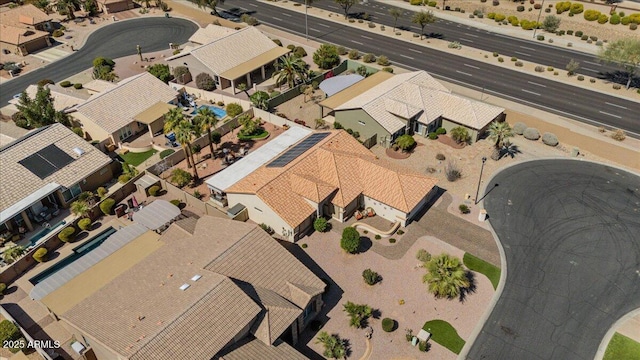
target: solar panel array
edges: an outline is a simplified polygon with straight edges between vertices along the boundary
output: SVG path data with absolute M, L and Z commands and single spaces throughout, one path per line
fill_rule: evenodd
M 329 135 L 329 132 L 322 133 L 316 133 L 312 134 L 285 152 L 270 163 L 265 166 L 267 167 L 284 167 L 299 156 L 314 146 Z
M 70 163 L 74 161 L 74 159 L 55 145 L 51 144 L 35 153 L 18 162 L 41 179 L 43 179 L 61 169 Z

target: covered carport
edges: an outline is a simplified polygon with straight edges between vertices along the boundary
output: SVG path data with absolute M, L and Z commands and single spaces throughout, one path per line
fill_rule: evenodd
M 162 102 L 158 102 L 147 109 L 134 116 L 134 120 L 140 123 L 147 125 L 151 137 L 158 135 L 163 132 L 164 126 L 164 116 L 171 110 L 177 106 L 167 103 Z

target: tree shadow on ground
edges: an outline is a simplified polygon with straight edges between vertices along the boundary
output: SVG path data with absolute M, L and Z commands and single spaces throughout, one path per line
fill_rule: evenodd
M 626 87 L 629 77 L 629 73 L 625 71 L 617 70 L 618 71 L 604 72 L 599 72 L 598 77 L 600 79 L 614 83 L 620 84 L 623 88 Z M 640 88 L 640 76 L 634 76 L 631 81 L 630 86 L 634 88 Z
M 60 255 L 61 254 L 57 251 L 53 251 L 55 252 L 48 253 L 46 257 L 46 260 L 47 262 L 50 261 L 57 259 Z
M 461 288 L 459 299 L 460 302 L 463 303 L 466 301 L 468 295 L 475 293 L 477 289 L 476 284 L 475 278 L 475 274 L 471 271 L 467 271 L 466 276 L 469 282 L 469 287 L 465 288 Z
M 360 239 L 360 245 L 356 253 L 359 254 L 367 252 L 372 246 L 373 245 L 371 240 L 369 237 L 365 236 L 361 236 Z
M 522 152 L 517 145 L 513 144 L 509 144 L 502 147 L 499 152 L 499 159 L 509 156 L 508 157 L 514 158 L 516 154 L 521 154 Z

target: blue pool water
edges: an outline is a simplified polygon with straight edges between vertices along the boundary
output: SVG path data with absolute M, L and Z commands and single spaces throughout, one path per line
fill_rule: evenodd
M 83 244 L 72 249 L 73 253 L 54 265 L 30 279 L 29 281 L 34 285 L 36 285 L 54 274 L 77 260 L 98 247 L 111 235 L 117 231 L 113 227 L 109 227 L 92 238 Z
M 58 223 L 54 225 L 44 229 L 33 235 L 29 240 L 31 245 L 36 245 L 38 241 L 45 237 L 48 234 L 52 231 L 59 228 L 62 225 L 66 224 L 66 221 L 63 220 Z
M 211 105 L 201 105 L 191 113 L 192 115 L 196 114 L 198 109 L 203 108 L 208 108 L 220 119 L 221 119 L 227 116 L 227 114 L 225 110 L 221 108 Z

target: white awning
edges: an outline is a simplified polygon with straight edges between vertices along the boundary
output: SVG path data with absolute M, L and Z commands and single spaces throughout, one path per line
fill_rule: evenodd
M 160 179 L 155 177 L 148 174 L 146 174 L 134 182 L 135 185 L 142 188 L 143 189 L 147 189 L 153 185 L 157 184 L 158 183 Z
M 360 75 L 356 74 L 350 74 L 348 75 L 341 75 L 332 77 L 327 79 L 323 81 L 319 84 L 319 88 L 326 93 L 327 97 L 329 97 L 343 90 L 364 79 L 364 77 Z
M 268 162 L 297 142 L 308 136 L 312 130 L 296 126 L 293 126 L 288 130 L 249 154 L 222 171 L 219 172 L 207 180 L 206 183 L 210 189 L 220 192 L 224 192 L 230 187 L 250 174 L 260 167 Z
M 133 221 L 144 226 L 148 229 L 152 230 L 156 230 L 168 224 L 177 218 L 181 214 L 181 210 L 176 206 L 167 201 L 158 199 L 149 204 L 133 214 Z
M 12 218 L 38 201 L 56 191 L 63 186 L 56 183 L 49 183 L 21 200 L 5 209 L 0 212 L 0 223 L 3 223 Z M 14 185 L 19 187 L 19 184 Z

